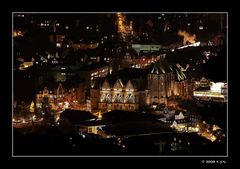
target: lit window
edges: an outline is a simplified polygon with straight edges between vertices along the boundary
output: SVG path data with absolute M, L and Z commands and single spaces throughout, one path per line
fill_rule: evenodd
M 60 43 L 56 43 L 56 47 L 61 47 L 61 44 Z

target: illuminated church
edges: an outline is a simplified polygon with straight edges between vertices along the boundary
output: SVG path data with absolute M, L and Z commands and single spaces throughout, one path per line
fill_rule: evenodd
M 110 75 L 105 78 L 99 79 L 98 84 L 96 84 L 94 88 L 91 89 L 90 93 L 91 105 L 91 109 L 94 110 L 98 109 L 99 110 L 105 111 L 118 110 L 137 111 L 141 106 L 145 106 L 146 104 L 147 91 L 146 90 L 146 77 L 147 73 L 145 70 L 137 69 L 126 69 L 119 71 L 119 75 Z
M 185 75 L 180 68 L 179 69 L 176 65 L 172 65 L 168 64 L 165 60 L 160 62 L 156 62 L 153 67 L 147 78 L 148 83 L 148 87 L 150 100 L 150 105 L 157 104 L 167 103 L 168 98 L 174 96 L 179 96 L 183 98 L 187 98 L 191 95 L 190 86 L 191 82 L 188 81 Z
M 186 79 L 185 75 L 178 67 L 174 65 L 170 65 L 166 62 L 156 62 L 153 66 L 148 69 L 135 69 L 131 68 L 120 70 L 117 74 L 113 75 L 109 75 L 105 78 L 100 78 L 98 81 L 90 91 L 91 110 L 97 110 L 104 111 L 119 110 L 136 111 L 140 109 L 145 106 L 149 106 L 156 105 L 164 103 L 166 104 L 169 97 L 176 96 L 186 98 L 190 95 L 189 91 L 189 83 Z

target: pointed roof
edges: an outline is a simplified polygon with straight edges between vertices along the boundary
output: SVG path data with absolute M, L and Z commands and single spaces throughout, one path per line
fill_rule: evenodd
M 101 87 L 103 88 L 101 89 L 105 88 L 106 89 L 110 89 L 111 88 L 109 83 L 107 79 L 105 78 L 103 83 Z
M 122 82 L 121 79 L 118 78 L 115 83 L 113 87 L 118 89 L 119 88 L 123 88 L 124 87 Z
M 208 80 L 203 76 L 200 81 L 201 82 L 208 82 Z
M 129 79 L 125 87 L 127 89 L 134 89 L 134 87 L 130 79 Z
M 166 60 L 164 59 L 165 60 L 155 62 L 152 70 L 151 71 L 152 74 L 163 74 L 168 73 L 173 71 L 172 67 L 168 64 Z
M 179 115 L 175 115 L 175 120 L 185 119 L 183 118 L 185 118 L 182 112 L 180 112 Z
M 176 67 L 175 70 L 177 77 L 178 82 L 179 81 L 186 80 L 187 79 L 186 76 L 180 68 Z
M 159 74 L 159 70 L 157 66 L 155 64 L 153 68 L 151 71 L 152 74 Z

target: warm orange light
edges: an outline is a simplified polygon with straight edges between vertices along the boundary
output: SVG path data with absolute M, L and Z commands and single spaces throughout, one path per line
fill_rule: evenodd
M 117 13 L 117 19 L 118 31 L 121 35 L 124 40 L 125 40 L 127 35 L 129 35 L 132 31 L 132 22 L 129 26 L 129 24 L 127 24 L 125 15 L 121 13 Z
M 102 115 L 100 111 L 98 114 L 98 119 L 102 119 Z
M 191 43 L 192 44 L 196 42 L 195 39 L 196 41 L 196 35 L 195 34 L 191 35 L 189 33 L 185 31 L 179 30 L 178 33 L 179 36 L 183 36 L 184 40 L 183 38 L 183 43 L 185 46 L 187 42 Z

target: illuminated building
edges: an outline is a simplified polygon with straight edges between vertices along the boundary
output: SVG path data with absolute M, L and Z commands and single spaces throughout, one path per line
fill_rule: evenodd
M 195 89 L 199 87 L 209 87 L 210 85 L 210 81 L 204 77 L 202 77 L 200 81 L 195 81 L 195 86 L 194 87 Z
M 36 96 L 36 107 L 40 109 L 44 108 L 44 104 L 53 110 L 62 110 L 67 108 L 78 109 L 79 109 L 78 93 L 78 89 L 72 88 L 70 90 L 66 91 L 63 87 L 61 83 L 60 82 L 58 86 L 56 89 L 48 90 L 47 87 L 44 87 L 43 91 L 39 91 L 39 92 Z
M 33 66 L 33 62 L 32 61 L 30 62 L 23 62 L 21 65 L 20 63 L 19 70 L 25 70 L 30 67 Z
M 122 13 L 118 13 L 115 15 L 117 15 L 116 19 L 117 19 L 118 32 L 120 33 L 121 37 L 125 42 L 126 40 L 126 39 L 129 35 L 133 34 L 132 26 L 132 22 L 128 23 L 126 17 L 126 15 Z
M 65 38 L 65 35 L 56 35 L 56 47 L 61 48 L 63 46 L 63 42 Z M 50 41 L 51 41 L 51 40 L 50 39 Z
M 215 82 L 208 82 L 209 86 L 207 87 L 198 87 L 198 88 L 194 90 L 193 95 L 196 98 L 201 100 L 210 101 L 223 102 L 227 102 L 227 83 L 221 82 L 213 83 Z
M 148 86 L 150 101 L 150 105 L 156 105 L 161 104 L 163 103 L 167 105 L 168 104 L 167 102 L 170 97 L 179 97 L 183 99 L 192 99 L 193 93 L 194 83 L 186 77 L 181 68 L 180 68 L 176 65 L 171 65 L 169 64 L 164 60 L 162 61 L 155 62 L 154 66 L 151 71 L 148 75 Z
M 118 110 L 137 111 L 141 107 L 147 105 L 147 95 L 148 91 L 146 89 L 146 79 L 147 71 L 143 69 L 123 69 L 125 70 L 118 71 L 116 75 L 110 75 L 105 78 L 98 79 L 98 81 L 90 91 L 91 106 L 92 110 L 100 110 L 105 111 Z
M 95 91 L 95 93 L 98 97 L 96 101 L 98 102 L 98 105 L 97 105 L 99 110 L 107 111 L 116 110 L 120 110 L 135 111 L 139 109 L 139 92 L 137 89 L 129 79 L 128 82 L 124 84 L 123 83 L 121 79 L 117 79 L 114 84 L 110 82 L 106 79 L 105 79 L 101 86 L 99 90 Z M 94 88 L 91 93 L 93 97 L 94 95 Z M 92 100 L 92 103 L 94 103 L 94 100 Z M 91 107 L 94 109 L 94 106 Z
M 143 44 L 132 44 L 132 48 L 139 54 L 142 50 L 144 53 L 149 52 L 153 52 L 160 51 L 160 50 L 162 46 L 160 45 Z
M 163 103 L 167 104 L 167 98 L 173 95 L 174 89 L 174 85 L 175 77 L 174 72 L 173 72 L 171 67 L 165 62 L 156 62 L 150 74 L 148 74 L 148 87 L 150 98 L 150 105 Z
M 33 57 L 30 58 L 30 57 L 24 59 L 20 57 L 19 59 L 18 57 L 18 61 L 22 62 L 21 63 L 19 66 L 19 70 L 25 70 L 34 65 L 34 61 L 35 61 Z
M 95 49 L 99 46 L 99 43 L 73 43 L 71 40 L 69 43 L 69 47 L 73 48 L 74 50 L 75 51 L 80 50 Z
M 48 106 L 52 109 L 56 109 L 56 106 L 60 106 L 59 107 L 63 106 L 64 90 L 61 83 L 60 83 L 56 90 L 48 90 L 48 88 L 46 87 L 44 87 L 43 91 L 39 91 L 39 92 L 36 96 L 36 107 L 41 109 L 42 107 L 43 109 L 43 104 L 49 105 Z
M 126 68 L 145 68 L 150 65 L 156 62 L 157 61 L 158 61 L 162 58 L 164 57 L 161 54 L 157 53 L 149 53 L 141 54 L 141 56 L 130 56 L 129 52 L 128 54 L 127 52 L 124 57 L 124 59 L 122 59 L 121 63 L 121 67 Z
M 192 99 L 193 95 L 194 82 L 193 84 L 192 80 L 190 80 L 186 79 L 188 80 L 176 81 L 175 80 L 174 87 L 174 95 L 178 96 L 184 99 Z
M 193 85 L 191 81 L 186 79 L 186 77 L 182 71 L 176 66 L 171 66 L 165 61 L 155 63 L 152 69 L 145 69 L 127 68 L 116 72 L 116 76 L 114 80 L 112 79 L 106 79 L 101 81 L 101 84 L 95 85 L 91 88 L 90 94 L 91 106 L 92 110 L 135 110 L 133 111 L 139 110 L 141 106 L 148 105 L 156 108 L 157 105 L 163 103 L 167 105 L 168 99 L 176 96 L 185 99 L 191 99 L 192 97 Z

